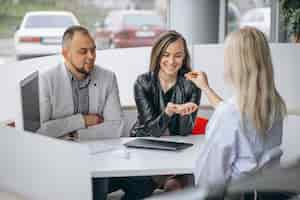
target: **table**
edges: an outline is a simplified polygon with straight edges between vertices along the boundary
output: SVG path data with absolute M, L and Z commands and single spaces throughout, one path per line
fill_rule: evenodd
M 194 174 L 196 167 L 197 160 L 201 154 L 201 149 L 203 146 L 204 140 L 204 136 L 200 135 L 191 135 L 186 137 L 180 136 L 170 136 L 158 138 L 158 139 L 172 141 L 193 143 L 193 146 L 183 150 L 175 152 L 170 151 L 143 149 L 126 148 L 123 144 L 128 141 L 129 141 L 135 138 L 126 137 L 115 139 L 110 139 L 94 142 L 95 143 L 102 143 L 114 146 L 117 149 L 92 155 L 90 155 L 90 165 L 93 178 L 118 177 L 159 175 L 178 174 Z

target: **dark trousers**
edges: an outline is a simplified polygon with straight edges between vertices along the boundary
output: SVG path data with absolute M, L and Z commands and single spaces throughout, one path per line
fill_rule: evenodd
M 108 194 L 112 192 L 116 191 L 120 189 L 124 191 L 124 192 L 125 193 L 121 200 L 137 200 L 145 198 L 150 196 L 157 187 L 156 183 L 152 180 L 152 177 L 146 177 L 142 176 L 144 177 L 134 177 L 100 178 L 93 178 L 93 200 L 106 200 Z
M 107 199 L 109 180 L 108 178 L 93 178 L 92 181 L 93 200 L 105 200 Z
M 137 200 L 145 198 L 150 196 L 156 188 L 157 186 L 153 180 L 152 181 L 152 177 L 146 177 L 142 176 L 144 177 L 138 177 L 110 178 L 109 181 L 108 193 L 121 189 L 123 190 L 125 194 L 122 198 L 122 200 Z

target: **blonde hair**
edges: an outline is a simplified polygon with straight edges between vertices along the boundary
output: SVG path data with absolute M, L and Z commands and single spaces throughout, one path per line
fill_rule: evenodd
M 245 117 L 251 120 L 253 124 L 261 133 L 265 133 L 271 127 L 275 120 L 283 119 L 286 114 L 286 107 L 282 98 L 279 94 L 275 86 L 273 67 L 268 41 L 262 32 L 252 27 L 246 27 L 244 28 L 232 33 L 226 38 L 225 45 L 225 75 L 231 82 L 236 91 L 238 104 L 243 121 L 244 123 Z
M 157 75 L 160 69 L 160 61 L 164 52 L 165 52 L 169 45 L 174 42 L 180 39 L 181 40 L 183 41 L 185 57 L 183 61 L 182 67 L 180 68 L 179 73 L 179 74 L 183 74 L 187 72 L 191 71 L 191 65 L 189 52 L 188 50 L 186 41 L 183 36 L 179 33 L 173 30 L 169 30 L 169 31 L 162 33 L 156 40 L 152 48 L 151 54 L 149 71 L 153 72 Z

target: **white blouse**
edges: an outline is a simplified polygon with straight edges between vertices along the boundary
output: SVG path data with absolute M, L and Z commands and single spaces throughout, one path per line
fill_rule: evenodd
M 276 121 L 271 128 L 269 128 L 266 134 L 257 133 L 257 131 L 249 121 L 245 122 L 243 131 L 241 124 L 241 116 L 236 103 L 235 98 L 231 98 L 229 101 L 220 103 L 217 107 L 208 124 L 206 130 L 206 141 L 201 156 L 198 160 L 195 175 L 196 185 L 208 187 L 215 185 L 225 185 L 229 181 L 254 172 L 267 166 L 279 163 L 280 157 L 282 154 L 280 147 L 282 137 L 283 121 Z

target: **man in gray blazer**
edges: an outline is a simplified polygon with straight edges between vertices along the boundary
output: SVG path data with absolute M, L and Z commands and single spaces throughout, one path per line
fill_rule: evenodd
M 39 133 L 53 137 L 63 138 L 67 139 L 79 137 L 79 139 L 90 139 L 113 138 L 120 137 L 123 125 L 122 114 L 116 77 L 114 73 L 95 65 L 96 51 L 96 47 L 94 41 L 88 31 L 88 30 L 80 26 L 72 26 L 64 33 L 63 40 L 62 54 L 65 60 L 56 66 L 40 74 L 40 100 L 41 122 L 41 127 L 38 131 Z
M 120 137 L 123 125 L 122 114 L 116 77 L 114 73 L 95 65 L 96 53 L 96 47 L 94 41 L 87 29 L 81 26 L 72 26 L 66 30 L 63 36 L 62 53 L 64 61 L 57 65 L 40 74 L 40 98 L 41 128 L 37 131 L 41 134 L 53 137 L 65 139 L 90 139 L 113 138 Z M 106 195 L 108 188 L 108 184 L 107 179 L 93 179 L 93 199 L 97 200 L 106 199 Z

